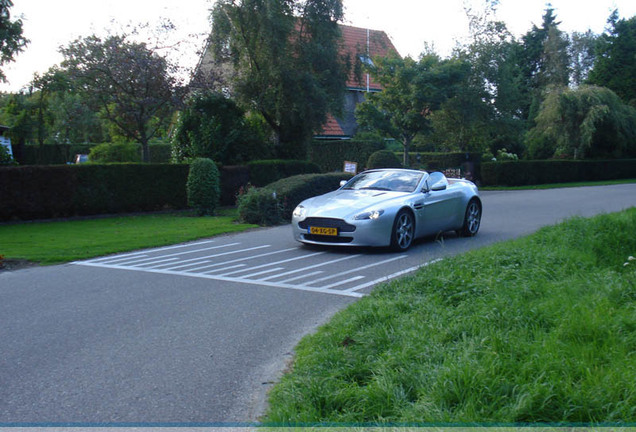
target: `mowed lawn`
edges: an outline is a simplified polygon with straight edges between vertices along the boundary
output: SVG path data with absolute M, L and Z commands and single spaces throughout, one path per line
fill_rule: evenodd
M 532 236 L 460 255 L 422 269 L 415 274 L 375 288 L 370 295 L 353 304 L 312 335 L 305 337 L 297 347 L 295 362 L 271 393 L 269 410 L 263 421 L 270 424 L 310 424 L 322 422 L 342 424 L 379 423 L 403 424 L 528 423 L 636 423 L 636 258 L 636 207 L 627 211 L 588 219 L 576 218 L 557 226 L 544 228 Z
M 0 225 L 0 255 L 7 259 L 15 259 L 26 260 L 43 264 L 52 264 L 90 258 L 115 253 L 167 245 L 239 231 L 257 227 L 253 225 L 236 223 L 236 210 L 225 210 L 215 217 L 192 217 L 186 214 L 154 214 L 134 216 L 123 216 L 67 221 L 22 223 Z

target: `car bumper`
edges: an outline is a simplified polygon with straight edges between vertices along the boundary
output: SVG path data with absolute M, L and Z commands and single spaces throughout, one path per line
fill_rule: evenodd
M 357 246 L 367 246 L 382 247 L 390 245 L 391 232 L 393 224 L 393 220 L 387 217 L 381 217 L 376 220 L 345 220 L 333 219 L 340 222 L 334 224 L 336 227 L 346 223 L 346 229 L 338 228 L 338 232 L 336 236 L 326 235 L 316 235 L 309 232 L 311 226 L 322 226 L 320 222 L 316 225 L 306 223 L 306 219 L 292 218 L 292 230 L 294 239 L 302 243 L 320 245 Z

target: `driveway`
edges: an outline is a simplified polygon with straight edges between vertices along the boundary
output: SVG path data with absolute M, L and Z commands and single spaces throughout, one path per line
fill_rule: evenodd
M 204 423 L 256 421 L 264 408 L 266 392 L 280 376 L 298 340 L 384 280 L 397 277 L 445 257 L 529 233 L 572 216 L 587 216 L 636 206 L 636 184 L 537 191 L 483 192 L 484 218 L 479 236 L 466 239 L 450 234 L 442 238 L 422 240 L 404 255 L 383 250 L 311 248 L 294 243 L 288 226 L 212 238 L 196 242 L 49 267 L 40 267 L 0 273 L 0 425 L 10 423 Z

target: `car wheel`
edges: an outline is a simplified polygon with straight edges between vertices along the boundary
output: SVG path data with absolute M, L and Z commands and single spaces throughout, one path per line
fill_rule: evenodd
M 391 240 L 391 247 L 397 251 L 405 251 L 410 247 L 413 241 L 415 229 L 413 214 L 406 210 L 401 210 L 397 215 L 393 225 Z
M 470 237 L 476 235 L 480 227 L 480 224 L 482 212 L 481 203 L 476 199 L 472 199 L 469 203 L 466 209 L 463 226 L 460 232 L 461 236 Z

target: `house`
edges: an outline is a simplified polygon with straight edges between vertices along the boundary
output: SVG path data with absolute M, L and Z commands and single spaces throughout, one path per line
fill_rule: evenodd
M 365 100 L 367 93 L 381 91 L 382 87 L 368 73 L 364 72 L 363 64 L 372 64 L 372 59 L 378 56 L 382 57 L 398 53 L 388 36 L 384 31 L 373 30 L 341 25 L 342 38 L 341 55 L 348 57 L 353 65 L 346 84 L 347 89 L 342 117 L 337 118 L 330 114 L 322 131 L 314 138 L 321 139 L 349 139 L 356 133 L 357 125 L 355 118 L 355 109 L 357 105 Z
M 398 53 L 387 34 L 383 31 L 340 25 L 342 36 L 340 53 L 343 58 L 348 58 L 351 65 L 351 69 L 346 84 L 347 90 L 342 115 L 337 118 L 330 114 L 322 130 L 315 138 L 332 140 L 341 139 L 349 139 L 355 134 L 357 127 L 355 116 L 355 107 L 366 99 L 366 93 L 381 91 L 382 87 L 368 74 L 364 70 L 363 64 L 370 64 L 375 56 L 386 56 Z M 214 89 L 220 90 L 215 83 L 227 82 L 234 72 L 229 66 L 215 61 L 212 51 L 208 45 L 204 51 L 195 70 L 191 84 L 193 88 Z
M 6 126 L 0 125 L 0 146 L 3 146 L 10 157 L 13 158 L 11 140 L 6 134 L 10 129 L 10 128 Z

